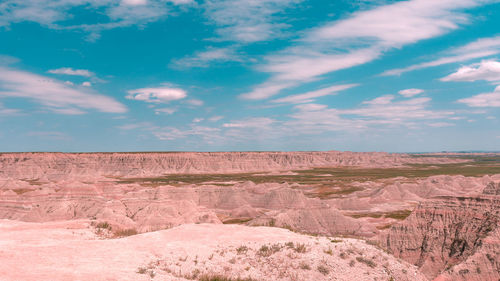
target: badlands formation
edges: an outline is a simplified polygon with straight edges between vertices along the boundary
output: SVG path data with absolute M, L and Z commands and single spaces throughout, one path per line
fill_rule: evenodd
M 339 152 L 121 153 L 0 153 L 0 280 L 496 280 L 500 277 L 500 154 L 425 154 L 421 155 Z

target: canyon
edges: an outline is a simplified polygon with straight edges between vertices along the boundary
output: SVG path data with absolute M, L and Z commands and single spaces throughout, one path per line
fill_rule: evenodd
M 366 153 L 327 151 L 323 152 L 216 152 L 210 153 L 178 152 L 122 153 L 0 153 L 0 262 L 0 274 L 6 280 L 326 280 L 497 280 L 500 276 L 500 183 L 500 154 L 489 153 L 394 154 L 379 152 Z

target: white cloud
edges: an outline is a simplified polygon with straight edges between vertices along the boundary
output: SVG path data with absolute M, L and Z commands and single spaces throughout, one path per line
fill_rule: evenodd
M 92 85 L 90 82 L 86 81 L 82 83 L 82 86 L 89 87 L 93 86 Z
M 455 113 L 451 111 L 433 111 L 426 108 L 431 100 L 430 98 L 416 98 L 397 102 L 393 102 L 394 96 L 384 96 L 368 101 L 363 102 L 364 104 L 368 104 L 368 106 L 354 109 L 347 109 L 338 111 L 341 114 L 352 114 L 366 117 L 386 119 L 394 121 L 398 121 L 410 119 L 435 119 L 449 117 Z
M 155 109 L 155 114 L 160 114 L 164 113 L 165 114 L 170 115 L 176 112 L 178 110 L 175 108 L 157 108 L 159 109 Z
M 224 118 L 223 116 L 213 116 L 208 119 L 210 122 L 216 122 Z
M 445 122 L 434 122 L 436 123 L 431 123 L 427 124 L 428 126 L 438 128 L 453 126 L 456 124 Z
M 141 129 L 146 129 L 150 130 L 155 128 L 157 127 L 153 126 L 150 122 L 140 122 L 138 123 L 134 123 L 117 126 L 118 129 L 122 130 L 126 130 L 126 131 L 130 130 Z
M 417 89 L 413 88 L 411 89 L 407 89 L 399 91 L 398 93 L 403 96 L 409 98 L 420 94 L 424 92 L 425 91 L 421 89 Z
M 23 71 L 15 70 L 10 68 L 0 67 L 0 96 L 16 98 L 28 98 L 43 105 L 54 112 L 64 114 L 78 114 L 85 113 L 84 109 L 94 109 L 102 112 L 121 113 L 128 111 L 126 107 L 112 98 L 96 93 L 90 89 L 80 88 L 76 88 L 63 82 L 42 76 Z
M 62 67 L 64 68 L 53 69 L 48 71 L 49 73 L 54 74 L 71 75 L 76 76 L 91 77 L 95 75 L 94 73 L 84 69 L 75 69 L 67 67 Z
M 228 128 L 261 128 L 266 127 L 270 125 L 275 122 L 275 120 L 265 117 L 258 117 L 254 118 L 250 118 L 238 121 L 235 121 L 228 123 L 223 124 L 223 127 Z
M 454 73 L 440 79 L 442 81 L 475 81 L 479 80 L 494 81 L 500 81 L 500 62 L 490 60 L 486 60 L 479 63 L 468 66 L 464 66 L 460 68 Z
M 304 103 L 313 101 L 316 98 L 329 95 L 335 95 L 340 91 L 348 89 L 357 86 L 357 84 L 346 84 L 344 85 L 337 85 L 328 87 L 313 91 L 308 92 L 303 94 L 293 95 L 288 96 L 283 98 L 272 100 L 272 102 L 277 103 Z
M 137 6 L 138 5 L 145 5 L 147 4 L 147 0 L 122 0 L 122 4 L 127 5 Z
M 500 107 L 500 86 L 499 86 L 491 93 L 485 93 L 476 95 L 471 97 L 458 100 L 458 102 L 463 103 L 471 107 Z
M 392 95 L 386 95 L 384 96 L 378 97 L 372 100 L 364 101 L 363 104 L 379 105 L 383 105 L 390 104 L 395 97 Z
M 205 103 L 201 100 L 197 99 L 189 99 L 191 100 L 187 100 L 186 103 L 193 106 L 201 106 Z
M 447 51 L 442 54 L 444 57 L 431 61 L 421 63 L 402 68 L 385 71 L 382 75 L 399 75 L 403 73 L 415 70 L 438 66 L 453 63 L 467 61 L 473 59 L 486 57 L 500 53 L 500 36 L 487 38 L 482 38 L 461 47 L 452 49 Z
M 49 1 L 28 0 L 5 0 L 0 3 L 0 26 L 8 26 L 15 23 L 24 22 L 35 22 L 49 28 L 61 30 L 74 30 L 85 31 L 89 33 L 88 40 L 95 40 L 100 37 L 100 31 L 116 28 L 137 25 L 141 26 L 148 23 L 156 21 L 167 15 L 172 6 L 166 3 L 171 3 L 175 5 L 180 5 L 192 3 L 190 0 L 173 0 L 169 1 L 161 0 L 68 0 Z M 79 17 L 74 12 L 78 7 L 85 8 L 88 12 L 97 14 L 99 16 L 85 18 L 82 24 L 75 25 L 67 21 Z M 103 10 L 106 17 L 103 17 Z
M 5 108 L 3 104 L 1 102 L 0 105 L 0 115 L 14 115 L 19 113 L 19 110 L 15 109 Z
M 298 0 L 254 0 L 250 1 L 246 0 L 209 0 L 204 3 L 205 12 L 206 16 L 214 22 L 218 27 L 216 31 L 222 40 L 227 40 L 246 43 L 268 40 L 277 37 L 281 35 L 281 29 L 288 27 L 275 18 L 274 14 L 281 12 L 287 7 L 295 3 L 301 2 Z
M 199 126 L 191 126 L 190 129 L 183 130 L 173 127 L 165 127 L 153 130 L 152 132 L 155 136 L 161 140 L 174 140 L 191 136 L 195 136 L 200 137 L 208 141 L 213 141 L 211 140 L 220 138 L 220 129 L 218 128 Z
M 195 118 L 191 121 L 194 123 L 198 123 L 203 121 L 205 119 L 203 118 Z
M 148 102 L 159 103 L 166 103 L 171 101 L 183 99 L 183 98 L 187 97 L 187 92 L 179 88 L 163 87 L 158 87 L 156 88 L 144 88 L 129 90 L 126 98 L 136 100 Z
M 440 1 L 430 0 L 411 0 L 378 7 L 371 10 L 358 12 L 346 19 L 333 22 L 312 30 L 305 34 L 298 46 L 289 48 L 275 55 L 268 57 L 268 63 L 259 69 L 273 74 L 270 80 L 256 87 L 253 91 L 243 94 L 242 98 L 253 99 L 265 99 L 278 93 L 285 88 L 317 79 L 324 74 L 366 63 L 378 58 L 386 51 L 423 40 L 442 35 L 459 27 L 459 25 L 467 22 L 468 16 L 456 10 L 473 7 L 485 2 L 478 0 L 444 0 Z
M 325 109 L 329 106 L 321 104 L 316 104 L 311 103 L 307 104 L 302 104 L 294 106 L 294 108 L 299 110 L 302 111 L 317 111 Z
M 217 63 L 231 61 L 241 61 L 240 55 L 235 52 L 234 48 L 226 47 L 228 48 L 209 48 L 205 51 L 197 52 L 192 56 L 187 57 L 173 61 L 172 65 L 179 68 L 206 67 L 215 62 Z

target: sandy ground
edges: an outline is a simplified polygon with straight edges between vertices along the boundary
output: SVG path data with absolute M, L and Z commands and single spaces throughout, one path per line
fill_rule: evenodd
M 101 239 L 95 234 L 88 221 L 73 221 L 34 223 L 0 220 L 0 280 L 195 280 L 206 274 L 216 274 L 234 278 L 238 277 L 262 280 L 388 280 L 392 277 L 396 280 L 426 280 L 415 267 L 397 259 L 370 245 L 361 240 L 347 239 L 332 240 L 332 238 L 301 235 L 284 229 L 265 227 L 252 227 L 237 225 L 189 224 L 165 230 L 141 234 L 118 239 Z

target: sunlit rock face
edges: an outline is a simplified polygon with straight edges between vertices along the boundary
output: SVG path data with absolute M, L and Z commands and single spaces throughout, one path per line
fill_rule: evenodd
M 438 197 L 421 203 L 407 219 L 395 225 L 386 233 L 380 234 L 380 241 L 383 247 L 396 256 L 416 265 L 430 278 L 438 277 L 438 280 L 498 280 L 500 276 L 500 242 L 499 238 L 500 206 L 500 196 L 496 195 L 498 191 L 499 182 L 491 182 L 486 185 L 482 194 L 474 197 Z

